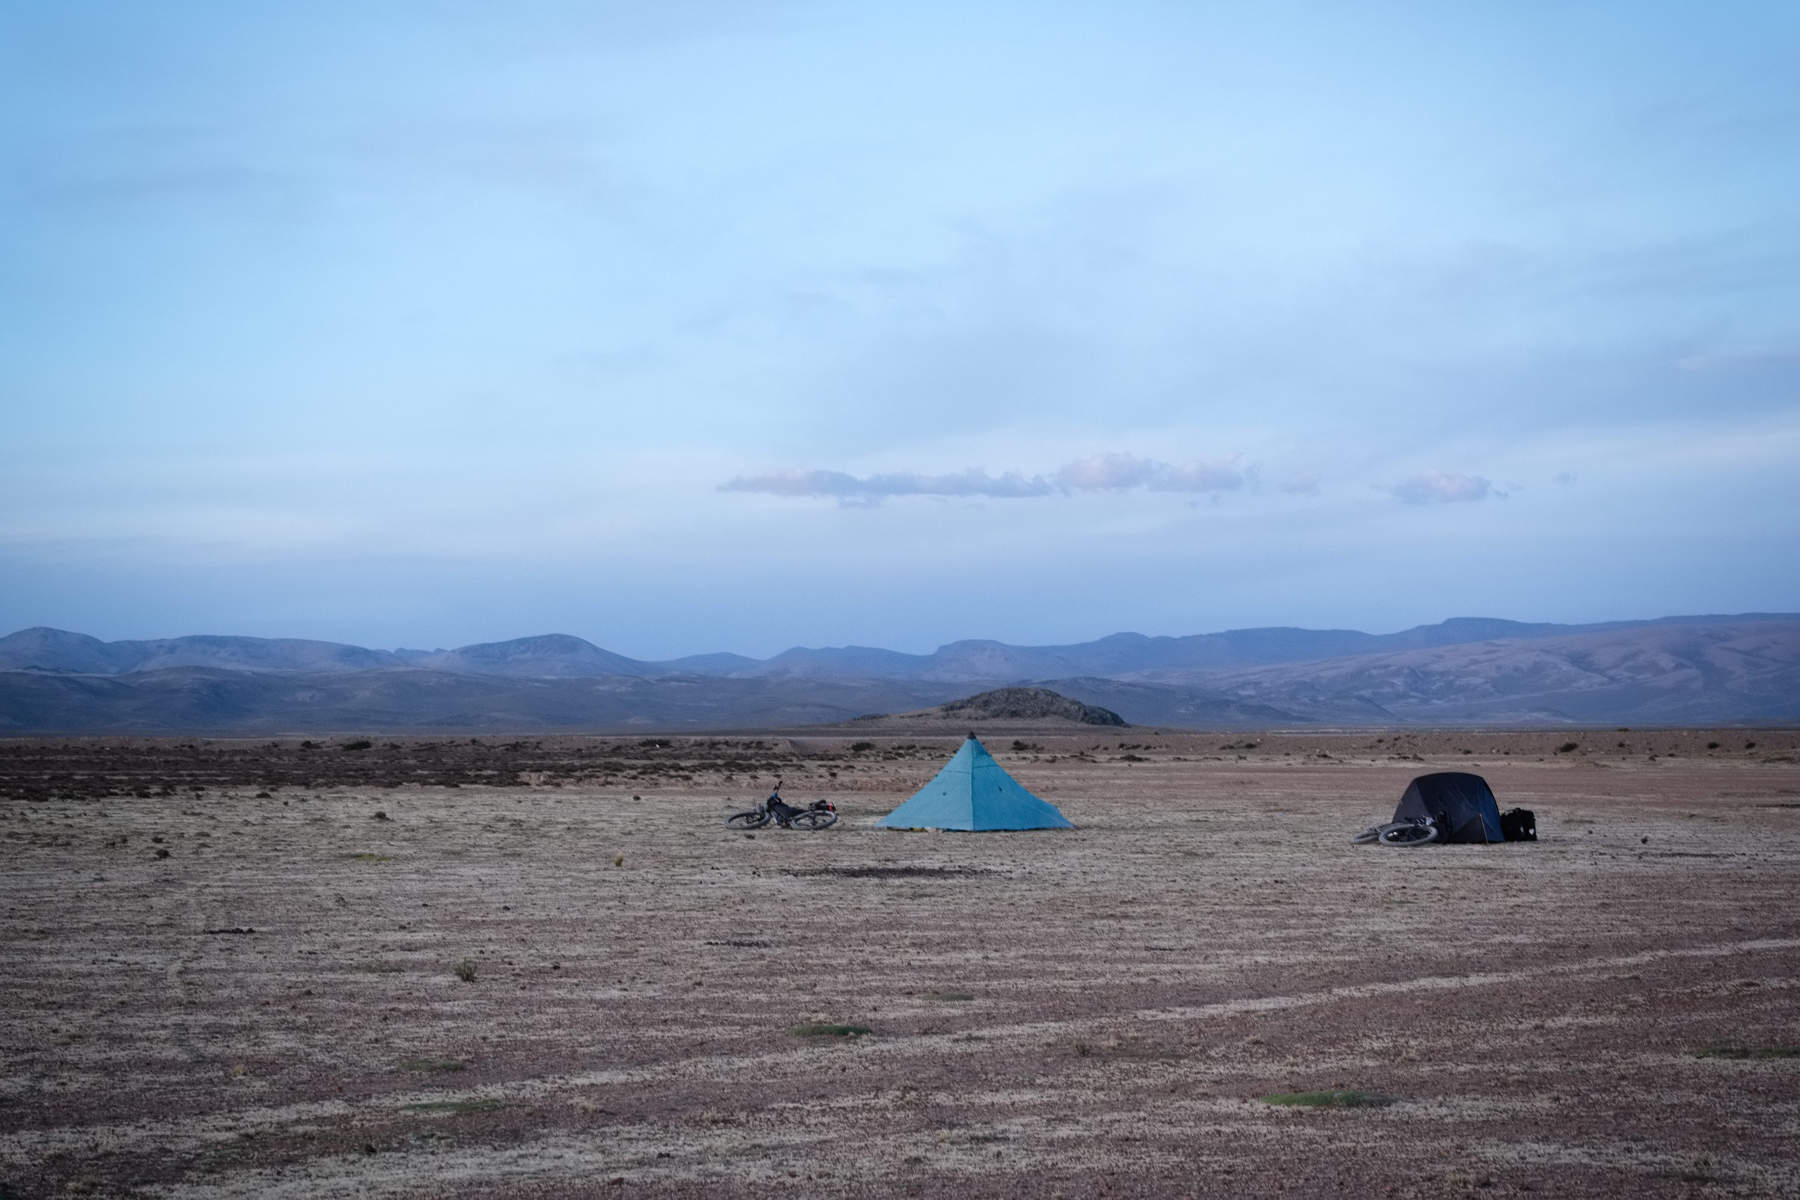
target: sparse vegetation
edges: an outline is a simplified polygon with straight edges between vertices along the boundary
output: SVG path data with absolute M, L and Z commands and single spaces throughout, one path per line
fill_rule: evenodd
M 1695 1057 L 1735 1060 L 1763 1060 L 1800 1058 L 1800 1046 L 1784 1045 L 1753 1047 L 1726 1045 L 1716 1045 L 1703 1048 L 1695 1052 Z
M 944 878 L 962 876 L 990 875 L 995 873 L 992 868 L 965 866 L 919 866 L 901 865 L 895 866 L 876 865 L 872 866 L 833 866 L 814 868 L 798 868 L 787 870 L 787 874 L 798 876 L 833 876 L 845 878 Z
M 466 983 L 474 982 L 478 976 L 477 965 L 472 959 L 464 959 L 455 964 L 453 969 L 455 976 L 460 980 Z
M 483 1098 L 478 1099 L 434 1101 L 418 1102 L 406 1106 L 409 1110 L 423 1112 L 434 1112 L 456 1114 L 466 1114 L 498 1110 L 505 1107 L 504 1101 Z
M 1593 1062 L 1618 1046 L 1618 1030 L 1591 1015 L 1627 1011 L 1632 1041 L 1670 1049 L 1688 1067 L 1676 1107 L 1691 1128 L 1741 1129 L 1767 1117 L 1767 1098 L 1800 1077 L 1800 1035 L 1782 1021 L 1780 954 L 1679 955 L 1552 990 L 1530 971 L 1466 990 L 1454 978 L 1498 948 L 1528 963 L 1513 919 L 1478 922 L 1451 961 L 1402 963 L 1413 911 L 1471 893 L 1553 928 L 1575 963 L 1610 959 L 1606 937 L 1637 929 L 1629 948 L 1660 951 L 1737 936 L 1731 922 L 1782 894 L 1789 863 L 1769 848 L 1800 812 L 1800 779 L 1764 759 L 1794 754 L 1800 732 L 1658 729 L 1253 734 L 1000 726 L 989 748 L 1043 743 L 1021 782 L 1067 798 L 1092 832 L 1025 836 L 859 835 L 806 847 L 717 837 L 714 797 L 747 807 L 784 775 L 796 799 L 828 794 L 872 818 L 939 770 L 964 730 L 933 726 L 928 745 L 901 750 L 895 725 L 815 733 L 754 747 L 744 737 L 674 737 L 671 749 L 640 748 L 633 734 L 545 739 L 410 737 L 338 754 L 348 732 L 249 740 L 0 740 L 0 795 L 11 780 L 49 795 L 48 803 L 0 802 L 0 839 L 28 870 L 56 871 L 56 900 L 14 921 L 25 950 L 62 944 L 77 952 L 13 955 L 11 984 L 44 1044 L 45 1084 L 62 1088 L 40 1125 L 68 1154 L 0 1170 L 18 1194 L 127 1194 L 136 1178 L 253 1192 L 273 1165 L 322 1189 L 384 1177 L 440 1192 L 467 1152 L 507 1155 L 548 1189 L 752 1179 L 802 1192 L 837 1179 L 906 1179 L 891 1139 L 833 1139 L 831 1164 L 809 1161 L 809 1142 L 735 1153 L 823 1102 L 832 1128 L 873 1121 L 932 1134 L 916 1141 L 926 1191 L 946 1176 L 999 1193 L 1048 1157 L 1119 1158 L 1119 1190 L 1162 1195 L 1193 1186 L 1192 1123 L 1041 1120 L 1045 1111 L 1152 1111 L 1172 1103 L 1234 1135 L 1209 1141 L 1206 1166 L 1216 1191 L 1330 1184 L 1336 1145 L 1289 1134 L 1355 1128 L 1383 1143 L 1382 1163 L 1340 1178 L 1421 1193 L 1522 1194 L 1569 1175 L 1536 1156 L 1444 1161 L 1439 1150 L 1490 1101 L 1563 1108 L 1595 1096 Z M 1566 836 L 1558 846 L 1456 849 L 1429 871 L 1393 861 L 1318 861 L 1308 837 L 1386 815 L 1418 750 L 1434 769 L 1452 769 L 1460 750 L 1517 768 L 1497 780 L 1503 807 L 1547 805 Z M 1641 1104 L 1671 1079 L 1668 1053 L 1624 1056 L 1573 1141 L 1618 1147 L 1616 1164 L 1649 1191 L 1751 1190 L 1786 1177 L 1780 1139 L 1645 1139 Z M 1492 1045 L 1297 1013 L 1132 1021 L 1130 1013 L 1245 996 L 1311 996 L 1428 975 L 1471 1021 L 1506 1020 L 1507 1062 L 1496 1069 Z M 191 1026 L 192 1004 L 231 1003 L 265 1037 L 242 1037 L 172 1076 L 161 1057 L 129 1058 L 94 1029 Z M 184 1177 L 168 1155 L 191 1111 L 216 1112 L 237 1130 L 205 1146 Z M 1583 736 L 1583 777 L 1603 761 L 1626 780 L 1566 780 L 1533 757 Z M 295 1127 L 261 1117 L 287 1080 L 323 1103 Z M 560 1160 L 541 1156 L 545 1121 L 600 1140 Z M 741 1102 L 778 1059 L 781 1093 L 760 1116 Z M 87 1134 L 125 1105 L 147 1114 L 93 1150 Z M 1194 987 L 1196 964 L 1246 964 L 1243 980 Z M 904 1052 L 905 1069 L 854 1085 L 867 1056 Z M 1320 750 L 1371 766 L 1325 779 Z M 653 1113 L 657 1129 L 626 1147 L 611 1136 Z M 1419 1089 L 1419 1072 L 1461 1072 L 1456 1084 Z M 1682 751 L 1658 773 L 1642 771 L 1647 753 Z M 1568 868 L 1593 887 L 1542 887 Z M 71 965 L 108 987 L 69 987 Z M 454 965 L 468 955 L 478 976 L 461 982 Z
M 346 751 L 363 751 L 373 748 L 373 742 L 366 739 L 358 739 L 343 744 L 342 749 Z
M 1564 743 L 1558 747 L 1557 753 L 1569 753 L 1575 751 L 1579 748 L 1579 743 L 1574 741 L 1570 741 Z
M 1328 1090 L 1291 1093 L 1279 1093 L 1260 1097 L 1264 1102 L 1272 1105 L 1296 1107 L 1379 1107 L 1395 1103 L 1395 1098 L 1357 1090 Z
M 876 749 L 875 743 L 865 740 L 852 743 L 849 748 L 852 753 L 862 753 Z
M 1705 1184 L 1719 1181 L 1718 1163 L 1715 1157 L 1709 1154 L 1702 1153 L 1690 1156 L 1682 1166 L 1665 1173 L 1683 1182 Z
M 788 1031 L 791 1035 L 803 1037 L 825 1037 L 848 1038 L 865 1036 L 871 1033 L 871 1029 L 866 1026 L 851 1024 L 823 1023 L 804 1023 L 790 1027 Z

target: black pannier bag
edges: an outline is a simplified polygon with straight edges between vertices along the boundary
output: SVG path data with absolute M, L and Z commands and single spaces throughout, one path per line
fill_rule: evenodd
M 1515 807 L 1500 814 L 1500 824 L 1503 837 L 1505 841 L 1530 840 L 1537 840 L 1535 821 L 1535 813 L 1531 810 Z

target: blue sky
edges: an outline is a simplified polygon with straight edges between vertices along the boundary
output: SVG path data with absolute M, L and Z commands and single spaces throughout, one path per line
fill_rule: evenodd
M 0 4 L 0 631 L 45 623 L 111 638 L 222 632 L 431 647 L 562 630 L 638 657 L 856 642 L 919 651 L 962 636 L 1036 643 L 1274 624 L 1393 629 L 1461 614 L 1572 621 L 1800 606 L 1800 91 L 1792 65 L 1800 7 L 1735 3 L 877 5 L 689 1 L 663 4 Z

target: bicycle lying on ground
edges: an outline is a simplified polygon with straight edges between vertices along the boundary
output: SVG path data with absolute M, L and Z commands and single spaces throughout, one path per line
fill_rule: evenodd
M 1373 826 L 1357 834 L 1351 839 L 1353 844 L 1377 843 L 1382 845 L 1400 847 L 1411 847 L 1429 844 L 1440 839 L 1441 832 L 1431 818 L 1414 818 Z
M 770 803 L 765 802 L 753 810 L 736 813 L 725 820 L 727 828 L 745 830 L 761 828 L 772 822 L 786 828 L 811 831 L 825 829 L 836 823 L 838 815 L 834 805 L 828 800 L 819 800 L 803 810 L 783 805 L 787 812 L 785 818 L 777 816 Z

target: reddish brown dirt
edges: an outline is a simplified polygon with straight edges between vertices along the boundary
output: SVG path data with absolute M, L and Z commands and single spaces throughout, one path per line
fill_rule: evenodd
M 1800 738 L 1791 732 L 1165 734 L 1062 729 L 983 732 L 1001 762 L 1080 825 L 1076 831 L 983 835 L 894 833 L 870 825 L 931 776 L 957 743 L 937 732 L 690 739 L 379 740 L 375 742 L 0 742 L 0 833 L 9 849 L 0 947 L 0 1196 L 948 1195 L 1793 1195 L 1799 1192 Z M 1397 850 L 1350 846 L 1351 833 L 1388 815 L 1409 777 L 1433 769 L 1473 769 L 1540 819 L 1540 843 Z M 845 818 L 829 832 L 727 832 L 721 818 L 762 794 L 778 772 L 789 800 L 835 799 Z M 1263 1096 L 1351 1089 L 1387 1103 L 1332 1109 L 1277 1107 Z M 868 1026 L 864 1037 L 803 1036 L 804 1021 Z

